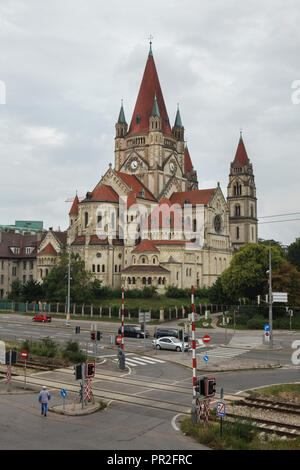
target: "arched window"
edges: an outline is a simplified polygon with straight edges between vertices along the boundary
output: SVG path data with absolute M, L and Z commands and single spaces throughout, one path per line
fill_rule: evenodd
M 100 270 L 100 265 L 97 265 L 97 271 L 99 274 Z
M 129 286 L 131 283 L 131 279 L 132 278 L 128 277 L 128 282 Z
M 132 279 L 132 284 L 134 284 L 135 286 L 136 281 L 134 276 Z
M 156 258 L 154 256 L 153 260 L 153 264 L 156 264 Z
M 236 239 L 239 239 L 240 235 L 240 231 L 239 227 L 236 227 Z
M 148 277 L 148 284 L 149 286 L 152 282 L 152 278 L 150 277 Z
M 240 205 L 236 205 L 235 208 L 235 214 L 236 216 L 240 216 Z
M 85 221 L 85 229 L 88 225 L 88 212 L 86 212 L 84 213 Z
M 196 232 L 197 230 L 197 220 L 195 219 L 193 219 L 193 232 Z
M 103 263 L 102 267 L 102 271 L 104 274 L 105 270 L 105 265 Z
M 145 285 L 146 285 L 146 277 L 143 277 L 142 280 L 142 284 Z
M 144 257 L 142 259 L 142 264 L 145 264 L 146 261 Z

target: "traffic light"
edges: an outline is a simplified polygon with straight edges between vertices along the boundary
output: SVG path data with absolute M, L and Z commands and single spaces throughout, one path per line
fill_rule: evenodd
M 75 379 L 78 380 L 82 379 L 82 364 L 78 364 L 74 366 L 74 369 Z
M 17 351 L 13 350 L 9 350 L 11 351 L 7 351 L 5 355 L 5 364 L 10 365 L 15 365 L 17 361 Z
M 195 383 L 196 383 L 196 389 L 195 387 L 196 392 L 200 394 L 201 395 L 205 395 L 206 383 L 207 378 L 205 377 L 201 379 L 198 378 Z
M 76 326 L 75 329 L 75 334 L 80 334 L 80 326 Z
M 91 331 L 90 334 L 90 339 L 92 342 L 96 342 L 96 331 Z
M 86 378 L 94 377 L 95 375 L 95 362 L 87 362 L 86 365 Z
M 97 341 L 100 341 L 102 338 L 102 333 L 99 331 L 97 331 Z
M 205 396 L 208 397 L 212 397 L 215 395 L 216 389 L 216 383 L 215 378 L 207 378 L 206 381 L 206 391 Z

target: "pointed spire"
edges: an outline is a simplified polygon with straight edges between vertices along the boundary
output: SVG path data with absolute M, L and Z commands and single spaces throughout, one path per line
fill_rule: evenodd
M 123 105 L 123 100 L 121 100 L 121 107 L 118 119 L 118 123 L 121 124 L 127 124 L 126 122 L 124 110 Z
M 242 135 L 242 130 L 240 130 L 240 137 L 239 141 L 234 160 L 232 164 L 233 167 L 237 167 L 246 166 L 244 165 L 250 166 L 250 162 L 247 154 Z
M 78 209 L 79 199 L 77 195 L 77 191 L 76 190 L 76 195 L 73 202 L 72 206 L 70 210 L 69 215 L 74 215 L 78 214 Z
M 181 128 L 183 127 L 180 113 L 179 108 L 179 102 L 177 105 L 177 111 L 175 121 L 174 127 L 181 127 Z
M 156 95 L 156 98 L 160 116 L 162 120 L 162 131 L 166 134 L 172 135 L 172 133 L 164 100 L 154 60 L 152 53 L 152 49 L 150 49 L 151 53 L 148 57 L 145 68 L 137 99 L 129 128 L 129 131 L 127 135 L 132 135 L 136 133 L 149 132 L 149 119 L 151 115 L 153 107 L 153 103 Z
M 193 170 L 193 167 L 191 159 L 187 145 L 186 145 L 184 153 L 184 171 L 185 173 L 194 171 Z
M 159 118 L 161 117 L 160 114 L 158 105 L 157 100 L 156 93 L 155 96 L 154 101 L 152 109 L 151 116 L 155 117 L 159 117 Z
M 147 55 L 151 56 L 153 55 L 152 50 L 152 41 L 153 37 L 150 33 L 149 40 L 150 45 L 149 54 Z

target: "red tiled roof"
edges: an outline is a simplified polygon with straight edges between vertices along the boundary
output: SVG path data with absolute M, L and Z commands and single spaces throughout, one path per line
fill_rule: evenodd
M 146 265 L 134 265 L 123 269 L 122 272 L 142 272 L 165 273 L 165 274 L 170 272 L 166 269 L 160 266 Z
M 128 135 L 133 134 L 147 132 L 149 131 L 149 118 L 152 112 L 155 96 L 156 96 L 160 115 L 162 119 L 162 129 L 164 133 L 172 135 L 172 131 L 169 122 L 166 108 L 154 60 L 153 55 L 149 54 L 145 68 L 135 107 L 134 110 L 129 128 Z M 140 115 L 140 123 L 137 123 L 137 115 Z
M 194 205 L 198 204 L 202 204 L 207 205 L 210 200 L 212 196 L 216 190 L 216 188 L 212 188 L 210 189 L 196 190 L 181 192 L 175 192 L 171 195 L 170 200 L 173 203 L 177 203 L 181 205 L 183 207 L 185 203 L 188 204 Z
M 77 195 L 76 195 L 73 202 L 72 206 L 70 210 L 69 215 L 74 215 L 78 214 L 78 208 L 79 200 Z
M 193 167 L 190 155 L 187 147 L 185 148 L 184 157 L 184 173 L 190 172 L 194 172 Z
M 134 252 L 159 252 L 159 251 L 153 244 L 151 240 L 145 239 L 144 239 L 131 251 Z
M 88 193 L 89 196 L 83 201 L 85 202 L 90 200 L 93 201 L 104 201 L 115 202 L 119 202 L 119 197 L 118 195 L 111 186 L 103 184 L 100 184 L 91 192 Z
M 150 192 L 138 179 L 135 175 L 132 175 L 118 171 L 114 171 L 123 181 L 130 189 L 132 189 L 135 194 L 135 197 L 139 197 L 142 198 L 142 192 L 144 189 L 144 194 L 146 199 L 149 199 L 154 201 L 156 200 L 155 198 Z
M 48 244 L 45 248 L 38 252 L 40 253 L 37 254 L 50 255 L 57 255 L 57 251 L 54 248 L 51 243 L 48 243 Z
M 85 243 L 85 235 L 81 236 L 80 236 L 75 239 L 72 244 L 73 245 L 84 245 Z
M 171 245 L 182 245 L 186 244 L 186 241 L 182 240 L 152 240 L 152 243 L 155 245 L 164 245 L 162 244 Z
M 232 166 L 235 167 L 240 167 L 245 165 L 249 166 L 250 164 L 247 153 L 245 147 L 242 137 L 240 137 L 240 138 L 236 152 L 234 162 L 233 160 Z

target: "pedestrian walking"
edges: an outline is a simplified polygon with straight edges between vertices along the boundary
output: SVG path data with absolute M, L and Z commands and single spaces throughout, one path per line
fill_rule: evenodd
M 46 387 L 47 386 L 43 386 L 41 391 L 40 391 L 38 399 L 41 404 L 41 414 L 45 416 L 47 416 L 47 410 L 48 402 L 51 398 L 51 396 L 48 391 Z

